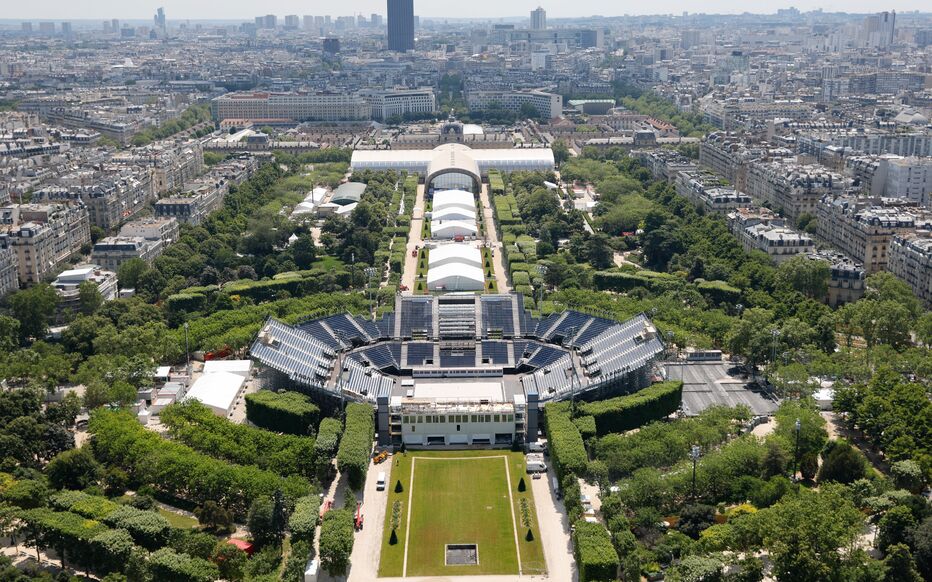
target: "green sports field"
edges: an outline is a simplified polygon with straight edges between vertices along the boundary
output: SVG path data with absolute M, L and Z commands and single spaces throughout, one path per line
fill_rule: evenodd
M 546 570 L 536 517 L 530 478 L 526 473 L 523 454 L 504 451 L 417 451 L 392 456 L 391 478 L 387 488 L 387 508 L 379 571 L 381 577 L 483 574 L 543 574 Z M 446 544 L 477 544 L 479 565 L 445 565 Z M 393 509 L 397 513 L 396 543 L 392 543 Z M 525 479 L 526 491 L 518 492 L 519 481 Z M 524 523 L 529 523 L 533 539 L 526 539 L 528 528 Z M 400 494 L 395 491 L 398 480 L 403 486 Z

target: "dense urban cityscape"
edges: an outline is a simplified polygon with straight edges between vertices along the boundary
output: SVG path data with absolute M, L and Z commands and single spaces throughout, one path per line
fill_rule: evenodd
M 599 16 L 566 16 L 571 6 L 502 5 L 499 14 L 448 18 L 441 3 L 388 0 L 374 13 L 348 1 L 342 15 L 308 2 L 301 13 L 236 17 L 240 2 L 211 20 L 131 1 L 110 18 L 103 3 L 72 19 L 68 3 L 44 0 L 0 17 L 0 581 L 207 582 L 428 581 L 915 582 L 932 577 L 932 13 L 891 6 L 867 14 L 783 7 L 770 14 L 693 12 L 634 16 L 606 2 Z

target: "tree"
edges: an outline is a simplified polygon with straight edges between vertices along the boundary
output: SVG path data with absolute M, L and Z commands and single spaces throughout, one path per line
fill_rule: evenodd
M 98 285 L 92 281 L 84 281 L 78 286 L 79 300 L 79 312 L 85 315 L 92 315 L 100 308 L 104 301 L 100 293 Z
M 570 153 L 565 141 L 559 140 L 552 143 L 552 148 L 556 165 L 559 166 L 570 158 Z
M 13 316 L 20 322 L 20 340 L 24 343 L 30 338 L 41 339 L 45 337 L 51 317 L 54 315 L 58 302 L 58 294 L 50 285 L 42 283 L 25 290 L 18 291 L 10 296 L 9 303 Z
M 292 250 L 295 263 L 300 269 L 310 269 L 316 259 L 317 250 L 313 238 L 308 234 L 303 234 L 292 244 Z
M 876 541 L 878 549 L 886 553 L 889 546 L 897 544 L 904 544 L 908 542 L 909 534 L 916 525 L 916 520 L 909 507 L 899 505 L 890 509 L 882 516 L 878 522 L 878 533 Z
M 100 481 L 103 473 L 102 467 L 92 454 L 89 447 L 82 447 L 63 452 L 54 457 L 45 469 L 50 483 L 55 489 L 71 489 L 80 490 L 96 484 Z
M 885 582 L 921 582 L 923 577 L 918 570 L 911 554 L 909 547 L 905 544 L 896 544 L 891 546 L 887 549 L 887 553 L 884 563 L 886 570 Z
M 921 492 L 925 485 L 925 480 L 922 468 L 917 462 L 911 459 L 894 462 L 891 468 L 891 474 L 897 487 L 908 490 L 916 495 Z
M 785 451 L 775 442 L 772 441 L 768 443 L 767 452 L 764 458 L 764 477 L 769 478 L 778 475 L 783 475 L 787 468 L 789 458 Z
M 260 547 L 275 543 L 281 539 L 278 534 L 275 515 L 276 511 L 275 503 L 271 497 L 263 496 L 254 500 L 249 510 L 247 518 L 247 527 L 256 545 Z
M 720 582 L 724 580 L 723 575 L 724 564 L 721 559 L 710 556 L 689 555 L 685 557 L 677 564 L 668 570 L 665 579 L 671 582 Z
M 233 516 L 229 510 L 221 506 L 216 502 L 212 500 L 208 500 L 201 506 L 196 508 L 194 512 L 202 528 L 209 531 L 219 534 L 226 534 L 232 532 L 234 527 Z
M 821 451 L 827 439 L 827 434 L 825 428 L 826 421 L 819 413 L 813 401 L 809 400 L 796 401 L 792 400 L 783 401 L 775 414 L 777 425 L 774 434 L 788 454 L 792 455 L 796 450 L 796 436 L 795 423 L 796 419 L 800 420 L 799 442 L 798 453 L 801 459 L 806 453 L 817 453 Z
M 837 488 L 825 487 L 817 493 L 802 491 L 797 496 L 788 496 L 772 507 L 758 512 L 751 517 L 757 524 L 773 563 L 773 574 L 777 579 L 798 582 L 823 582 L 829 580 L 838 580 L 844 556 L 839 550 L 848 546 L 859 533 L 863 524 L 863 516 Z
M 777 270 L 776 278 L 778 283 L 816 300 L 821 300 L 827 296 L 830 273 L 830 267 L 828 262 L 823 260 L 815 260 L 802 256 L 798 256 L 780 264 Z
M 117 271 L 117 276 L 119 284 L 122 289 L 129 289 L 136 288 L 138 284 L 140 276 L 149 269 L 149 265 L 144 260 L 137 258 L 132 258 L 121 264 Z
M 348 509 L 330 510 L 324 517 L 321 527 L 319 545 L 319 554 L 322 567 L 332 575 L 338 576 L 344 575 L 348 566 L 354 540 L 353 515 Z
M 248 560 L 248 555 L 237 547 L 225 540 L 222 540 L 217 543 L 215 548 L 211 557 L 211 561 L 218 566 L 220 572 L 221 578 L 233 582 L 237 582 L 244 579 L 244 570 Z
M 801 456 L 800 463 L 800 472 L 803 479 L 810 481 L 816 477 L 818 470 L 818 455 L 813 452 L 808 452 Z
M 20 337 L 20 322 L 15 318 L 3 315 L 0 315 L 0 353 L 10 353 L 19 345 Z
M 932 517 L 927 517 L 911 532 L 910 539 L 916 562 L 921 574 L 927 579 L 932 579 Z
M 715 508 L 709 505 L 696 504 L 684 507 L 680 514 L 680 520 L 677 525 L 677 529 L 684 534 L 694 539 L 698 539 L 701 532 L 714 524 Z
M 865 476 L 867 471 L 867 461 L 861 453 L 846 441 L 841 439 L 828 442 L 822 456 L 822 464 L 819 470 L 818 477 L 819 482 L 832 481 L 845 484 L 849 484 Z

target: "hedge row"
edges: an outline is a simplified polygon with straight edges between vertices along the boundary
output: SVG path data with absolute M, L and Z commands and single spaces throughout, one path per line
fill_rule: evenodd
M 578 404 L 580 414 L 594 416 L 597 433 L 600 437 L 612 433 L 618 433 L 637 428 L 652 421 L 663 419 L 677 410 L 681 403 L 683 382 L 677 380 L 655 384 L 633 394 L 596 402 Z
M 178 553 L 169 548 L 163 548 L 150 555 L 148 563 L 150 573 L 153 580 L 171 580 L 177 582 L 211 582 L 220 578 L 219 570 L 216 565 L 206 560 Z
M 592 523 L 581 519 L 576 521 L 573 535 L 574 551 L 578 569 L 580 582 L 586 582 L 595 581 L 600 582 L 616 580 L 620 563 L 609 532 L 601 523 Z
M 697 281 L 697 289 L 705 298 L 714 303 L 718 304 L 725 303 L 733 305 L 739 302 L 741 297 L 741 290 L 722 281 Z
M 345 429 L 337 454 L 337 461 L 339 470 L 347 474 L 350 487 L 357 491 L 362 488 L 369 462 L 375 428 L 372 407 L 366 404 L 358 403 L 350 403 L 346 409 Z
M 246 404 L 246 418 L 254 425 L 270 430 L 295 435 L 307 435 L 317 426 L 320 412 L 319 407 L 313 403 L 309 397 L 301 393 L 292 391 L 276 392 L 264 390 L 258 392 L 247 394 L 245 398 Z
M 245 515 L 253 499 L 262 496 L 271 496 L 280 489 L 288 500 L 292 500 L 312 493 L 310 483 L 305 479 L 295 476 L 284 478 L 274 473 L 251 466 L 238 465 L 214 459 L 178 442 L 167 440 L 141 426 L 134 416 L 126 412 L 98 409 L 91 417 L 90 432 L 94 434 L 93 449 L 96 457 L 107 466 L 121 468 L 127 472 L 135 486 L 150 485 L 168 494 L 198 504 L 211 500 L 225 506 L 239 516 Z
M 573 422 L 570 415 L 569 403 L 555 403 L 545 406 L 546 432 L 551 456 L 556 473 L 562 479 L 567 474 L 583 475 L 589 459 L 579 430 Z
M 102 522 L 110 527 L 125 529 L 131 536 L 135 543 L 148 549 L 153 550 L 163 546 L 168 543 L 172 525 L 158 512 L 138 509 L 131 506 L 118 504 L 104 497 L 92 495 L 78 491 L 62 491 L 50 497 L 50 506 L 54 509 L 74 513 L 88 519 Z
M 319 545 L 319 555 L 323 569 L 335 576 L 341 576 L 346 572 L 354 541 L 354 514 L 348 509 L 327 511 L 322 521 Z
M 343 431 L 343 425 L 338 419 L 332 418 L 324 418 L 320 424 L 315 444 L 315 458 L 319 461 L 326 459 L 334 459 L 338 448 L 340 437 Z
M 292 536 L 292 540 L 296 541 L 301 540 L 312 542 L 314 537 L 315 530 L 319 520 L 320 504 L 320 498 L 316 495 L 313 495 L 300 498 L 296 501 L 294 510 L 289 518 L 288 525 Z
M 663 273 L 657 273 L 646 271 L 640 271 L 636 273 L 599 271 L 593 274 L 593 283 L 596 289 L 604 291 L 626 292 L 638 287 L 643 287 L 655 293 L 661 293 L 679 289 L 684 285 L 683 281 L 675 276 Z
M 244 465 L 253 465 L 273 471 L 283 476 L 298 475 L 308 477 L 313 474 L 315 441 L 312 437 L 281 434 L 243 424 L 234 423 L 225 418 L 219 417 L 197 400 L 173 404 L 162 411 L 161 422 L 167 426 L 172 437 L 198 451 L 217 458 Z

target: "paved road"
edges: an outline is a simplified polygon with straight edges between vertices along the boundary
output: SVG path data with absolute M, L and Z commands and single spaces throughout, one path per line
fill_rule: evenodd
M 417 265 L 417 256 L 412 257 L 412 251 L 424 245 L 421 237 L 424 218 L 425 198 L 425 186 L 419 184 L 417 190 L 416 199 L 412 213 L 411 226 L 409 233 L 401 284 L 409 289 L 409 293 L 413 292 L 415 284 Z
M 510 292 L 512 288 L 509 281 L 503 260 L 502 244 L 499 240 L 493 217 L 494 210 L 491 203 L 487 184 L 483 184 L 480 193 L 480 199 L 483 209 L 483 217 L 485 228 L 486 241 L 493 251 L 493 268 L 499 293 L 506 293 Z
M 351 566 L 347 582 L 369 582 L 377 578 L 382 537 L 386 508 L 386 497 L 388 493 L 388 485 L 392 485 L 391 470 L 393 456 L 389 460 L 379 465 L 372 464 L 371 460 L 362 497 L 357 492 L 357 501 L 363 502 L 364 526 L 362 532 L 357 532 L 350 560 Z M 387 473 L 387 487 L 385 491 L 376 491 L 376 482 L 378 473 L 383 471 Z

